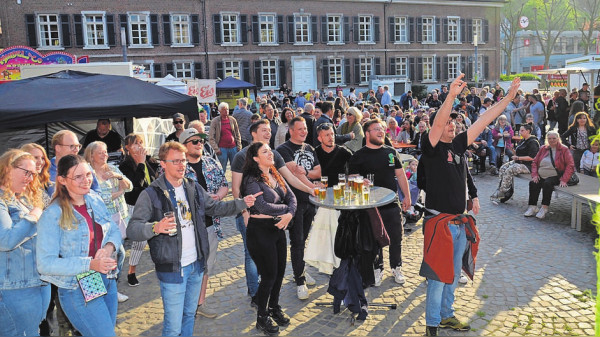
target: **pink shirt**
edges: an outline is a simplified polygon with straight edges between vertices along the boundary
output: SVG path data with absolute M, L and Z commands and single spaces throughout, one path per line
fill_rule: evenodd
M 221 136 L 218 144 L 219 148 L 235 148 L 236 146 L 235 139 L 233 135 L 229 118 L 224 118 L 226 119 L 221 119 Z

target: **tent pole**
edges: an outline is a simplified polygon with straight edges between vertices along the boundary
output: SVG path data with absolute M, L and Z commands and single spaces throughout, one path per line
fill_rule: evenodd
M 48 138 L 49 136 L 48 125 L 49 124 L 45 123 L 45 142 L 46 152 L 48 156 L 50 156 L 49 147 Z
M 580 73 L 584 80 L 584 83 L 587 83 L 588 82 L 584 75 L 582 71 L 580 69 Z

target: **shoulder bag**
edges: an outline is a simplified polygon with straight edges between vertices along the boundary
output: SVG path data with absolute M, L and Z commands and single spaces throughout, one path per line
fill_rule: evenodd
M 567 186 L 573 186 L 578 184 L 579 183 L 579 179 L 576 173 L 574 171 L 572 175 L 567 182 Z M 553 149 L 549 148 L 550 154 L 550 158 L 553 166 L 557 172 L 559 178 L 564 174 L 557 170 L 556 168 L 553 156 L 552 155 L 552 150 Z

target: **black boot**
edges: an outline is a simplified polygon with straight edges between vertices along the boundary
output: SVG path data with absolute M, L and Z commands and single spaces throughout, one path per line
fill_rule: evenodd
M 269 315 L 268 314 L 263 316 L 259 315 L 258 314 L 257 319 L 256 328 L 261 331 L 265 334 L 269 336 L 278 334 L 279 330 L 279 326 L 275 324 Z
M 273 308 L 269 308 L 269 315 L 275 322 L 279 326 L 285 326 L 289 325 L 290 321 L 289 317 L 282 311 L 280 306 L 277 306 Z
M 426 336 L 438 336 L 438 327 L 426 326 Z

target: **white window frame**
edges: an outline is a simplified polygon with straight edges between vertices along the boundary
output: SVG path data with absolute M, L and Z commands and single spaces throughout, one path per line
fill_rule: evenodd
M 370 76 L 372 75 L 375 70 L 374 67 L 374 57 L 368 56 L 362 56 L 359 58 L 360 80 L 360 84 L 363 85 L 368 84 Z
M 448 57 L 447 71 L 448 77 L 448 82 L 451 82 L 454 78 L 458 77 L 459 72 L 460 74 L 461 55 L 459 54 L 450 54 L 446 56 Z M 451 63 L 451 59 L 456 59 L 456 62 L 454 72 L 451 71 L 452 65 L 454 62 Z
M 268 90 L 275 89 L 279 88 L 279 74 L 278 59 L 268 58 L 270 59 L 261 59 L 261 78 L 262 90 Z M 268 79 L 264 78 L 268 75 Z M 267 72 L 267 68 L 269 71 Z
M 186 13 L 170 13 L 170 22 L 172 47 L 189 47 L 193 46 L 192 42 L 191 31 L 191 18 L 190 14 Z M 181 21 L 175 21 L 176 17 L 182 18 L 186 18 L 187 22 Z M 177 32 L 180 32 L 181 41 L 177 41 Z M 187 36 L 187 42 L 184 41 Z
M 174 60 L 173 63 L 173 73 L 176 78 L 181 79 L 194 79 L 194 68 L 195 66 L 193 61 L 187 60 Z M 189 72 L 190 76 L 189 77 L 185 76 L 185 72 Z M 186 69 L 185 66 L 188 65 L 189 63 L 189 69 Z M 180 76 L 179 72 L 183 73 L 184 76 Z
M 449 16 L 448 18 L 447 16 L 448 24 L 448 39 L 447 43 L 450 44 L 461 44 L 461 32 L 460 27 L 461 21 L 460 17 L 454 16 Z M 456 29 L 455 30 L 455 39 L 451 41 L 451 27 Z M 455 19 L 456 25 L 452 24 L 451 26 L 451 21 L 454 21 Z
M 422 18 L 422 33 L 421 37 L 422 39 L 422 44 L 435 44 L 436 42 L 435 29 L 435 17 L 433 16 L 425 16 L 423 17 Z M 429 23 L 426 24 L 426 19 Z M 430 29 L 425 29 L 428 28 Z
M 483 42 L 483 19 L 479 18 L 475 18 L 472 22 L 473 40 L 476 33 L 478 37 L 478 45 L 485 44 L 485 42 Z M 473 41 L 474 45 L 475 41 Z
M 328 60 L 329 87 L 335 87 L 339 85 L 341 86 L 346 84 L 344 80 L 344 59 L 341 57 L 329 57 Z
M 395 76 L 408 77 L 408 57 L 406 56 L 397 56 L 395 62 L 395 70 L 394 74 Z
M 278 24 L 277 19 L 277 15 L 274 13 L 258 13 L 259 21 L 259 36 L 260 38 L 259 45 L 278 45 L 278 34 L 283 34 L 283 32 L 278 32 L 277 30 Z M 272 42 L 264 39 L 269 37 L 272 37 Z M 271 21 L 267 20 L 270 17 Z
M 422 79 L 422 83 L 432 82 L 436 82 L 435 73 L 435 65 L 436 57 L 433 55 L 422 56 L 422 73 L 423 77 Z M 431 70 L 430 73 L 426 71 L 429 66 Z M 427 77 L 426 76 L 426 75 L 431 75 Z
M 241 39 L 241 32 L 240 13 L 234 12 L 221 12 L 221 25 L 222 41 L 221 45 L 226 46 L 242 46 Z M 226 41 L 226 31 L 229 31 L 228 36 L 230 37 L 230 41 Z M 225 19 L 226 15 L 229 18 L 226 22 Z M 232 20 L 231 17 L 235 17 L 235 20 Z
M 398 16 L 394 18 L 394 28 L 395 44 L 406 44 L 410 43 L 409 36 L 408 16 Z
M 64 50 L 62 38 L 62 30 L 60 18 L 60 15 L 55 13 L 41 13 L 36 15 L 36 21 L 38 49 L 43 50 Z M 47 32 L 42 30 L 44 26 L 49 29 L 50 38 L 42 37 L 43 32 Z M 48 21 L 42 22 L 41 20 L 42 16 L 48 19 L 51 17 L 55 17 L 57 21 L 53 22 Z M 53 26 L 56 25 L 56 30 L 52 30 L 50 26 Z M 52 37 L 53 33 L 57 34 L 56 38 Z M 41 43 L 45 40 L 48 40 L 49 43 Z
M 327 32 L 322 32 L 327 34 L 327 45 L 339 45 L 344 44 L 343 27 L 343 15 L 339 14 L 327 14 Z M 337 22 L 335 21 L 337 18 Z
M 129 47 L 132 48 L 152 48 L 152 39 L 150 17 L 150 12 L 127 12 L 128 17 L 129 39 L 130 42 Z M 146 35 L 147 43 L 134 42 L 134 33 L 133 26 L 136 25 L 142 26 L 141 25 L 146 24 Z M 133 22 L 132 16 L 139 16 L 140 18 L 145 17 L 145 21 L 139 21 Z M 141 28 L 135 31 L 144 32 Z M 144 38 L 136 37 L 135 39 L 139 40 Z
M 359 40 L 358 44 L 374 44 L 374 24 L 373 15 L 359 14 L 358 17 Z
M 294 16 L 294 29 L 295 45 L 312 45 L 312 31 L 311 14 L 306 14 L 295 13 Z M 299 32 L 300 34 L 300 40 L 299 37 Z M 306 39 L 306 41 L 303 40 Z
M 102 11 L 81 11 L 83 26 L 84 45 L 83 49 L 109 49 L 108 42 L 106 19 L 106 12 Z M 89 33 L 90 26 L 94 26 L 94 31 L 96 34 L 100 31 L 97 26 L 102 25 L 102 39 L 105 41 L 102 45 L 97 43 L 91 44 L 89 40 Z M 90 23 L 86 20 L 88 16 L 96 17 L 101 16 L 102 20 L 100 23 L 95 21 Z M 93 38 L 97 41 L 99 38 L 96 36 Z
M 226 78 L 230 76 L 234 77 L 238 79 L 241 79 L 242 73 L 242 61 L 238 59 L 224 59 L 223 62 L 223 70 L 224 78 Z

